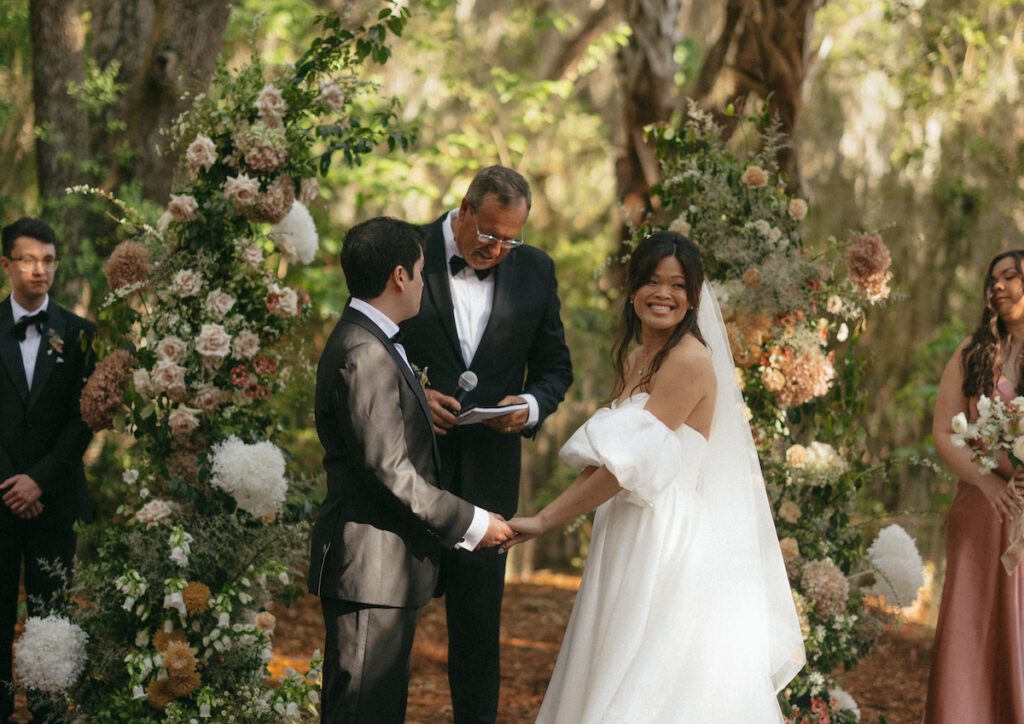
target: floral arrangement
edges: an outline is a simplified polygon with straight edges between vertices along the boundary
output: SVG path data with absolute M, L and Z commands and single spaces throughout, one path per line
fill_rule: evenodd
M 18 645 L 18 673 L 26 685 L 49 694 L 71 722 L 284 722 L 317 717 L 320 662 L 314 659 L 305 673 L 289 671 L 276 687 L 266 686 L 275 619 L 266 606 L 301 593 L 291 574 L 307 553 L 308 515 L 304 492 L 314 481 L 290 480 L 275 415 L 276 395 L 289 385 L 310 383 L 307 357 L 294 330 L 311 312 L 310 296 L 287 275 L 294 265 L 314 262 L 318 247 L 316 228 L 305 205 L 317 198 L 317 173 L 325 173 L 336 153 L 352 164 L 382 141 L 406 143 L 390 108 L 367 119 L 353 100 L 371 88 L 355 77 L 355 68 L 366 56 L 386 60 L 385 34 L 401 32 L 408 11 L 391 5 L 370 28 L 345 29 L 335 16 L 321 18 L 325 32 L 293 68 L 265 68 L 256 56 L 237 69 L 219 68 L 208 92 L 197 97 L 171 130 L 172 145 L 183 153 L 182 168 L 163 216 L 154 225 L 109 194 L 81 187 L 75 191 L 101 194 L 118 207 L 126 237 L 111 255 L 105 274 L 111 289 L 99 312 L 106 332 L 97 346 L 102 358 L 82 394 L 82 416 L 95 431 L 110 429 L 134 439 L 124 477 L 124 500 L 114 520 L 84 529 L 95 555 L 76 572 L 73 594 L 59 606 L 61 617 L 32 621 Z
M 679 128 L 661 125 L 650 128 L 661 170 L 661 180 L 652 190 L 655 217 L 635 232 L 640 237 L 656 222 L 690 237 L 700 246 L 706 271 L 720 303 L 759 454 L 808 655 L 808 664 L 784 692 L 784 713 L 791 722 L 853 722 L 859 715 L 855 702 L 837 687 L 832 673 L 840 666 L 851 666 L 869 650 L 887 614 L 883 609 L 866 606 L 865 596 L 883 594 L 906 605 L 923 582 L 921 561 L 912 540 L 899 527 L 886 529 L 865 555 L 860 527 L 853 522 L 858 487 L 884 469 L 864 463 L 863 436 L 855 422 L 866 401 L 859 384 L 865 365 L 850 352 L 865 322 L 866 308 L 890 297 L 891 257 L 880 234 L 856 231 L 841 241 L 832 237 L 815 253 L 805 247 L 800 224 L 812 210 L 806 200 L 788 196 L 775 159 L 784 142 L 768 117 L 752 119 L 760 141 L 758 149 L 741 156 L 728 147 L 710 116 L 691 104 Z
M 998 467 L 998 456 L 1005 455 L 1015 470 L 1024 468 L 1024 397 L 1018 397 L 1008 403 L 997 397 L 990 398 L 984 395 L 979 398 L 977 405 L 978 417 L 974 422 L 969 422 L 963 411 L 954 416 L 951 422 L 953 433 L 951 440 L 954 446 L 961 448 L 967 446 L 982 475 Z

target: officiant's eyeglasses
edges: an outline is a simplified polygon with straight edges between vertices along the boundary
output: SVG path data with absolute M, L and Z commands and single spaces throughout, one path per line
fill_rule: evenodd
M 506 248 L 512 248 L 524 244 L 524 239 L 505 239 L 481 232 L 476 222 L 474 213 L 474 225 L 476 229 L 477 236 L 479 241 L 484 244 L 493 244 L 497 243 Z
M 41 265 L 46 272 L 55 270 L 59 263 L 58 259 L 51 257 L 39 259 L 32 256 L 22 256 L 20 257 L 10 257 L 10 260 L 15 263 L 20 270 L 24 272 L 30 272 L 34 270 L 37 265 Z

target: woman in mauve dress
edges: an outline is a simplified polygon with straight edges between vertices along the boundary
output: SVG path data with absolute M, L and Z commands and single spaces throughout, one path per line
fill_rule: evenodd
M 1022 503 L 1012 471 L 1005 459 L 997 469 L 982 475 L 968 447 L 954 445 L 952 419 L 960 412 L 975 420 L 980 396 L 999 397 L 1008 403 L 1024 391 L 1024 249 L 996 255 L 989 267 L 984 289 L 985 307 L 979 328 L 959 346 L 944 371 L 938 392 L 933 427 L 936 448 L 945 463 L 960 478 L 957 494 L 948 513 L 946 543 L 947 568 L 934 644 L 924 724 L 1024 724 L 1024 578 L 1018 565 L 1009 574 L 1000 559 L 1011 543 L 1014 519 L 1021 513 Z

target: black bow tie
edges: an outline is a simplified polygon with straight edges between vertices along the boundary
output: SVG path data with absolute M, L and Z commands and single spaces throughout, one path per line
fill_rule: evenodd
M 48 313 L 45 309 L 34 314 L 25 316 L 12 326 L 12 333 L 18 341 L 24 341 L 26 337 L 27 328 L 33 324 L 41 335 L 45 325 L 48 320 Z
M 400 328 L 395 334 L 389 337 L 389 341 L 394 345 L 402 344 L 404 337 L 404 331 Z
M 468 264 L 464 258 L 456 255 L 453 255 L 449 260 L 449 264 L 450 274 L 453 276 L 457 275 L 461 270 L 468 267 Z M 485 279 L 490 275 L 491 268 L 479 270 L 474 268 L 473 270 L 478 279 L 481 280 Z

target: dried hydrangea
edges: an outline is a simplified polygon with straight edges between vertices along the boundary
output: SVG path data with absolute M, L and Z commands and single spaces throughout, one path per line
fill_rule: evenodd
M 117 290 L 132 285 L 141 285 L 140 289 L 144 287 L 152 270 L 146 248 L 139 243 L 134 241 L 124 241 L 117 246 L 110 255 L 105 272 L 106 279 L 111 290 Z
M 131 375 L 134 359 L 130 353 L 124 350 L 116 350 L 98 362 L 93 373 L 86 383 L 82 391 L 80 405 L 82 418 L 94 432 L 111 428 L 115 416 L 124 409 L 124 393 Z
M 851 281 L 861 289 L 865 297 L 871 301 L 882 301 L 890 295 L 888 284 L 892 277 L 891 269 L 891 255 L 880 235 L 862 233 L 857 236 L 856 241 L 849 246 L 844 257 Z
M 275 224 L 281 221 L 290 211 L 295 199 L 295 184 L 288 176 L 280 175 L 265 192 L 259 194 L 252 205 L 244 209 L 246 216 L 250 221 Z
M 777 367 L 786 380 L 781 389 L 774 393 L 777 403 L 786 407 L 795 407 L 827 393 L 835 376 L 835 369 L 829 357 L 819 348 L 797 350 L 788 350 L 779 356 Z
M 806 596 L 810 601 L 819 617 L 827 620 L 844 612 L 849 594 L 849 584 L 842 572 L 834 562 L 826 559 L 808 561 L 802 566 L 801 584 Z
M 14 648 L 15 665 L 18 676 L 27 687 L 45 692 L 56 692 L 70 687 L 77 681 L 86 664 L 86 646 L 89 637 L 81 628 L 64 617 L 51 615 L 44 618 L 33 616 L 26 619 L 24 633 Z

